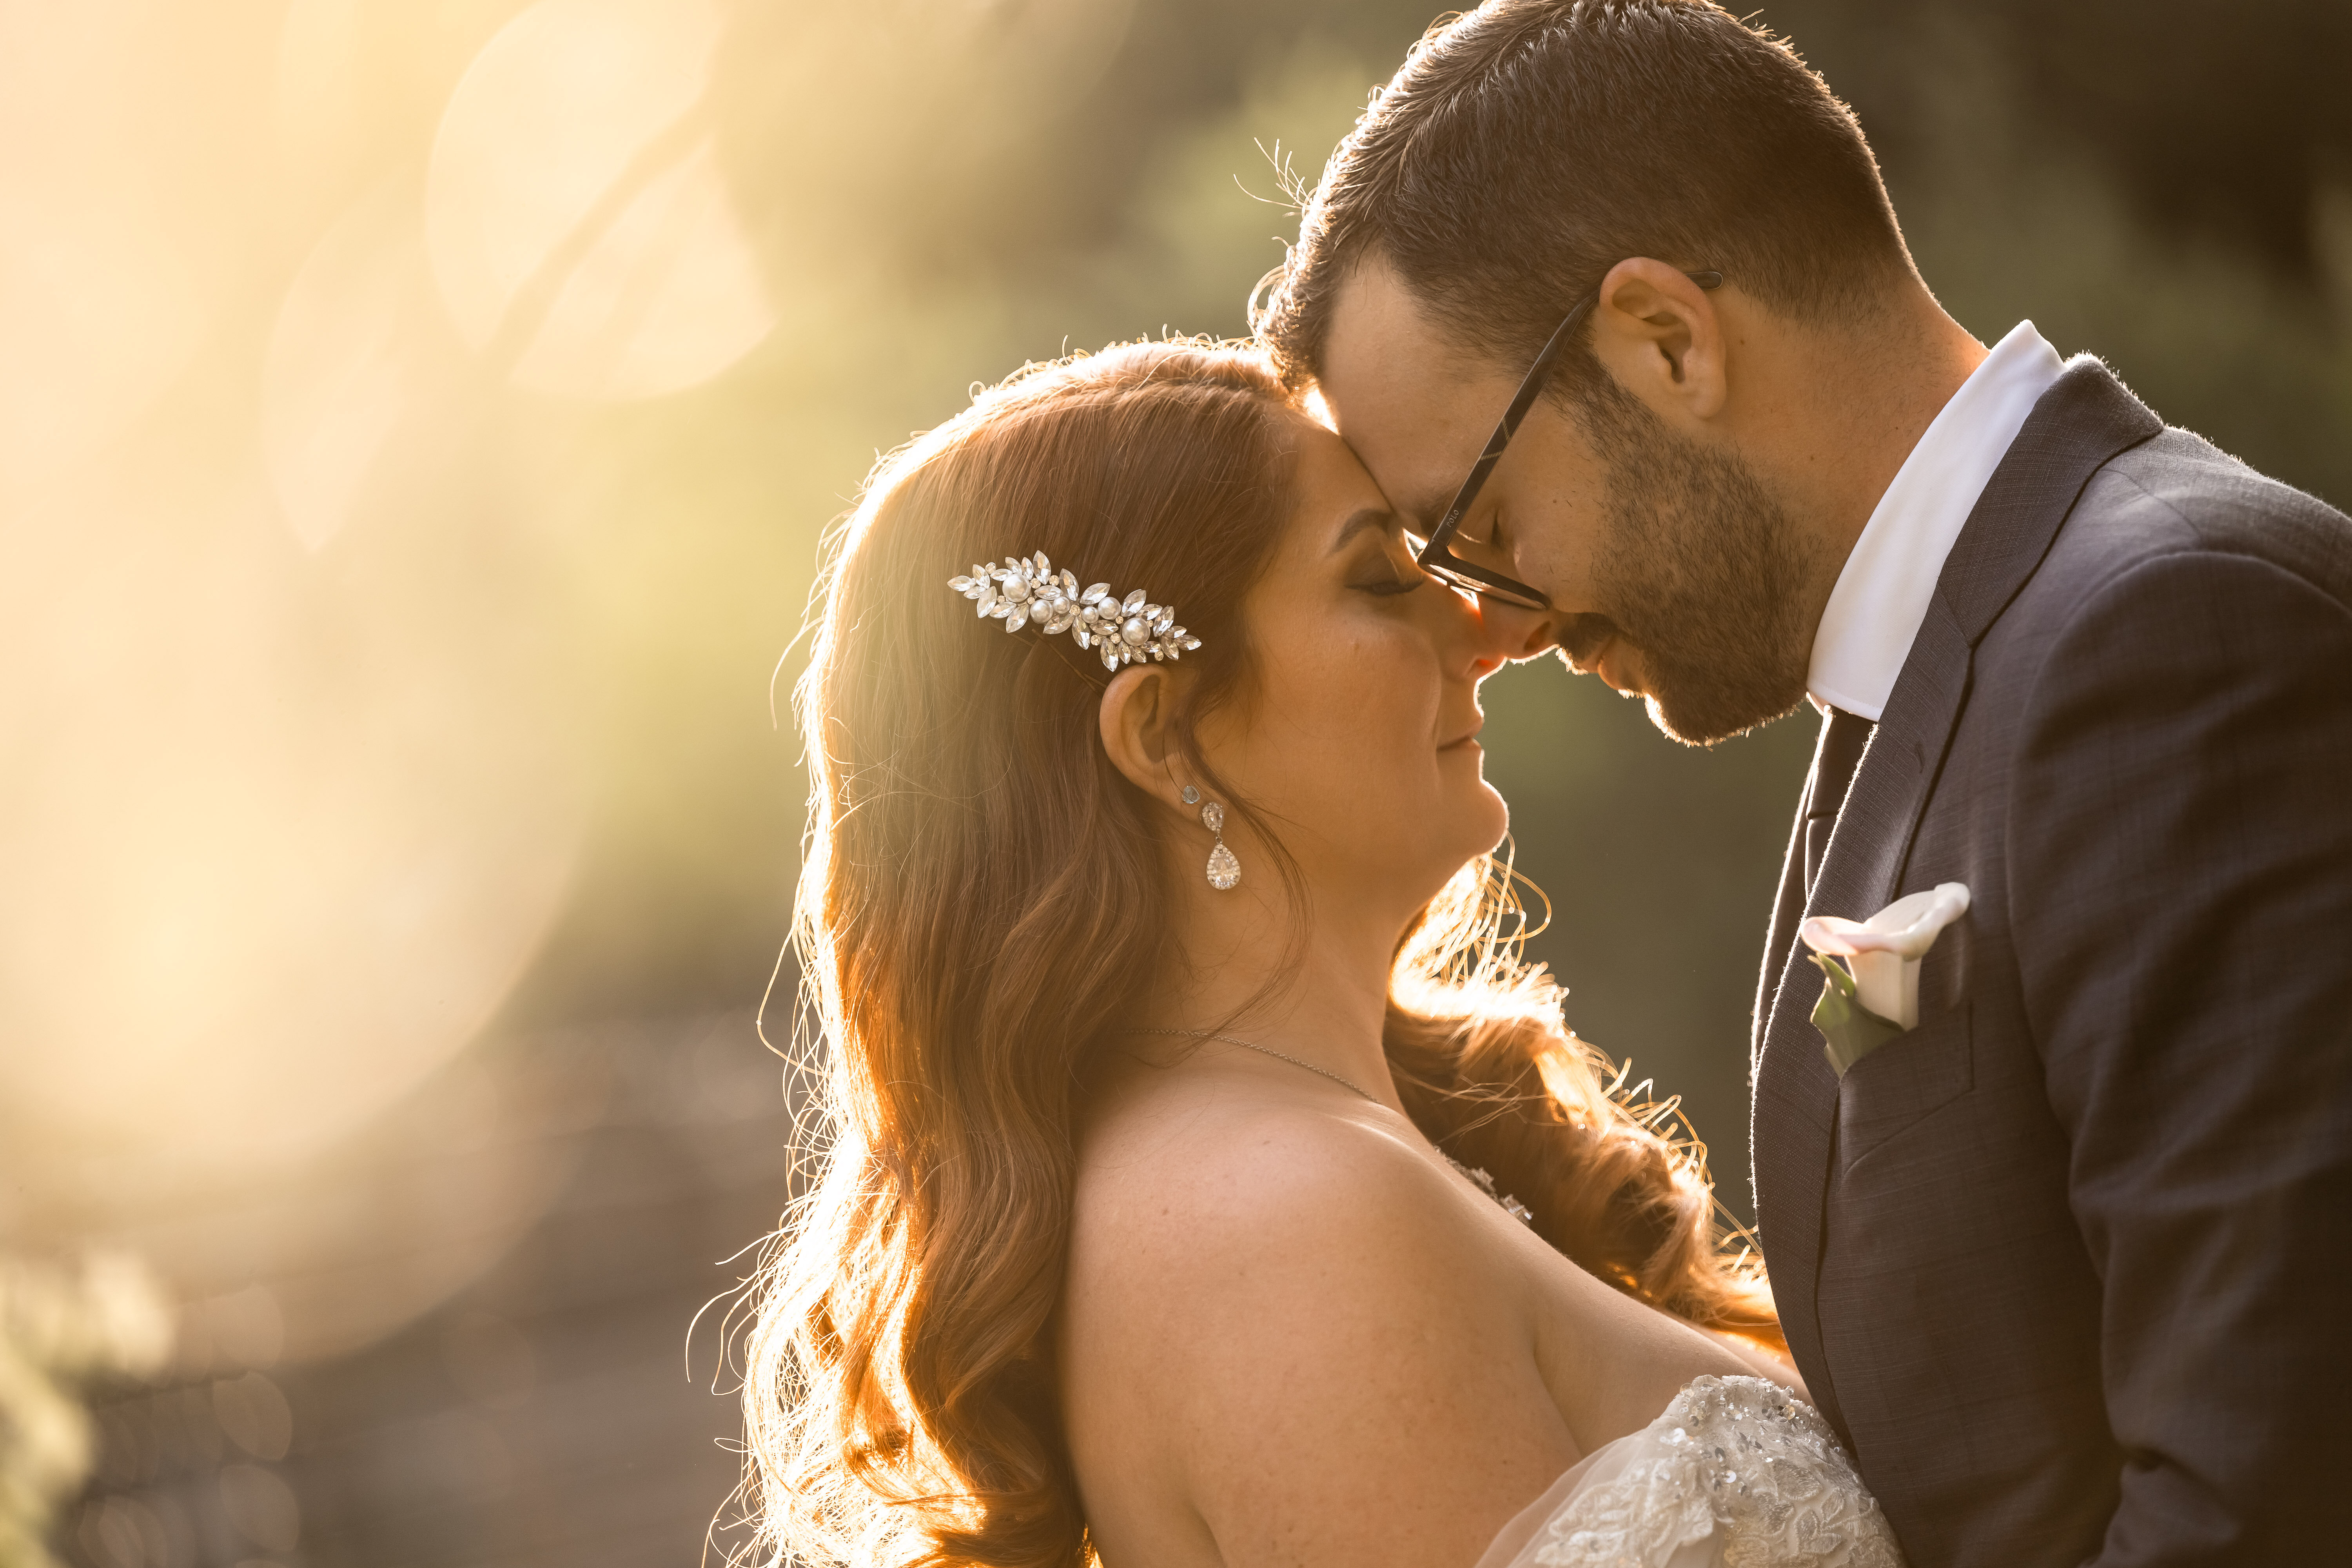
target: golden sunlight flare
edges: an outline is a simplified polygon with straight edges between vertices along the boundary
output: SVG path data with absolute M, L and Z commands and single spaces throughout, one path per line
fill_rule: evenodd
M 426 188 L 426 242 L 442 298 L 467 341 L 530 389 L 592 398 L 639 398 L 674 392 L 716 376 L 760 342 L 776 321 L 716 159 L 716 127 L 703 105 L 722 14 L 698 0 L 544 0 L 505 27 L 478 56 L 452 97 L 435 145 Z

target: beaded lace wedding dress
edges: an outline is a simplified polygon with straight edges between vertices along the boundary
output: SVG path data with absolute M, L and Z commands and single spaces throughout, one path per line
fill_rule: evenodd
M 1687 1386 L 1647 1428 L 1604 1445 L 1571 1469 L 1502 1531 L 1475 1568 L 1902 1568 L 1903 1561 L 1888 1525 L 1821 1415 L 1786 1391 L 1759 1378 L 1701 1376 Z

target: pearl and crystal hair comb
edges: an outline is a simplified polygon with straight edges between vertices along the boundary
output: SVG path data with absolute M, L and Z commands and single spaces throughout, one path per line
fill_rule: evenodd
M 978 616 L 1002 618 L 1009 634 L 1033 623 L 1048 636 L 1069 632 L 1079 647 L 1096 650 L 1108 670 L 1146 658 L 1173 660 L 1202 645 L 1176 622 L 1174 607 L 1149 603 L 1145 590 L 1135 590 L 1121 599 L 1105 584 L 1095 584 L 1079 592 L 1075 575 L 1066 569 L 1056 573 L 1044 552 L 1026 557 L 1008 557 L 1002 564 L 974 565 L 970 574 L 950 578 L 949 586 L 975 603 Z

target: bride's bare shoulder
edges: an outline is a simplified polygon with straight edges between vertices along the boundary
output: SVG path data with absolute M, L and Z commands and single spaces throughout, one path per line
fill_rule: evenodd
M 1463 1249 L 1462 1199 L 1403 1123 L 1381 1109 L 1317 1093 L 1257 1099 L 1212 1089 L 1139 1098 L 1090 1120 L 1082 1141 L 1074 1209 L 1073 1265 L 1093 1285 L 1155 1289 L 1170 1271 L 1189 1279 L 1214 1259 L 1308 1259 L 1337 1252 L 1374 1267 L 1401 1249 L 1417 1272 L 1439 1255 Z
M 1289 1559 L 1370 1563 L 1472 1561 L 1497 1526 L 1577 1456 L 1534 1362 L 1528 1294 L 1478 1205 L 1386 1112 L 1309 1096 L 1260 1101 L 1208 1094 L 1096 1121 L 1082 1149 L 1062 1322 L 1063 1405 L 1075 1464 L 1106 1562 L 1192 1562 L 1176 1543 L 1196 1525 L 1225 1563 Z

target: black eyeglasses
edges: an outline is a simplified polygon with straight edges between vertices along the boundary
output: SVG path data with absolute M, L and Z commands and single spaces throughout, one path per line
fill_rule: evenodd
M 1583 318 L 1597 302 L 1598 289 L 1581 299 L 1559 324 L 1535 360 L 1475 466 L 1441 520 L 1415 556 L 1422 569 L 1457 588 L 1528 609 L 1549 611 L 1555 607 L 1541 590 L 1457 557 L 1450 549 L 1451 541 L 1521 422 L 1544 389 L 1555 363 Z M 1724 276 L 1715 269 L 1685 272 L 1701 289 L 1719 288 Z

